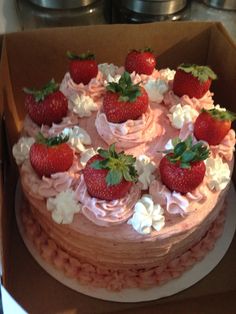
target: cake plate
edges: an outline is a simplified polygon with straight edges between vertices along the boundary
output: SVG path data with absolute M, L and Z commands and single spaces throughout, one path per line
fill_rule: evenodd
M 66 286 L 80 293 L 102 300 L 120 302 L 139 302 L 155 300 L 175 294 L 190 287 L 202 279 L 214 269 L 225 255 L 232 241 L 236 227 L 236 212 L 234 205 L 236 202 L 236 196 L 234 187 L 232 182 L 228 194 L 226 197 L 227 200 L 226 217 L 223 234 L 216 242 L 214 247 L 201 261 L 196 263 L 192 268 L 186 271 L 178 278 L 171 280 L 160 286 L 153 287 L 149 289 L 140 289 L 136 288 L 124 289 L 119 292 L 112 292 L 102 288 L 97 288 L 81 285 L 77 280 L 66 277 L 63 273 L 57 270 L 51 265 L 45 262 L 34 247 L 32 243 L 28 240 L 24 233 L 24 229 L 20 217 L 20 210 L 22 195 L 20 184 L 18 183 L 16 191 L 15 203 L 16 217 L 19 231 L 24 242 L 27 248 L 33 257 L 44 270 L 57 280 Z

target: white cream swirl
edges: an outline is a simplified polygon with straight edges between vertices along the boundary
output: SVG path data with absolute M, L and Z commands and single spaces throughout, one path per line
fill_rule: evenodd
M 147 190 L 150 184 L 155 178 L 155 177 L 153 174 L 153 173 L 156 169 L 155 163 L 151 161 L 149 157 L 145 155 L 140 155 L 136 158 L 135 167 L 136 171 L 137 169 L 138 176 L 138 180 L 141 184 L 142 186 L 142 190 Z
M 69 136 L 69 140 L 68 141 L 69 145 L 77 151 L 80 152 L 84 151 L 86 149 L 84 145 L 91 145 L 91 139 L 88 133 L 84 129 L 79 127 L 80 126 L 75 126 L 72 128 L 65 128 L 62 133 L 66 136 Z
M 90 158 L 97 154 L 97 152 L 98 151 L 94 150 L 94 148 L 88 148 L 81 152 L 80 157 L 80 162 L 83 167 L 85 167 L 85 166 Z
M 111 64 L 105 63 L 101 63 L 103 64 L 99 64 L 98 67 L 99 71 L 102 73 L 106 80 L 108 76 L 113 77 L 118 73 L 119 73 L 119 67 L 115 65 L 112 62 Z
M 47 199 L 47 203 L 46 205 L 48 210 L 52 212 L 52 219 L 58 224 L 70 224 L 73 222 L 74 214 L 79 213 L 81 209 L 81 204 L 76 201 L 74 195 L 75 197 L 75 193 L 73 190 L 69 189 L 68 190 L 60 192 L 61 193 L 57 194 L 55 198 L 49 198 Z
M 97 105 L 90 96 L 74 94 L 69 98 L 68 106 L 69 110 L 76 114 L 81 118 L 83 117 L 87 117 L 91 116 L 92 112 L 98 110 L 98 106 Z
M 165 218 L 163 214 L 164 212 L 163 208 L 158 204 L 154 204 L 153 200 L 151 195 L 146 194 L 142 196 L 142 197 L 135 205 L 134 209 L 134 213 L 132 217 L 132 218 L 129 219 L 127 223 L 131 225 L 138 233 L 143 234 L 149 234 L 152 232 L 152 228 L 157 231 L 159 231 L 164 227 L 165 223 Z
M 230 169 L 227 163 L 224 163 L 221 158 L 217 156 L 216 158 L 209 157 L 205 162 L 206 166 L 206 170 L 207 184 L 210 190 L 212 190 L 219 191 L 224 189 L 227 185 L 230 180 Z
M 25 160 L 29 158 L 29 152 L 31 147 L 35 141 L 36 140 L 32 137 L 21 137 L 16 144 L 14 144 L 12 151 L 14 157 L 16 161 L 17 165 L 21 165 Z
M 185 123 L 194 122 L 199 114 L 195 109 L 188 105 L 184 105 L 178 104 L 176 105 L 175 105 L 170 108 L 170 114 L 167 115 L 170 121 L 172 126 L 178 129 L 181 129 Z
M 163 69 L 159 71 L 160 77 L 160 78 L 168 81 L 172 81 L 174 78 L 176 71 L 174 70 L 172 70 L 168 68 L 164 69 Z
M 167 82 L 158 78 L 159 79 L 149 79 L 144 86 L 145 89 L 149 97 L 149 100 L 155 102 L 161 103 L 162 102 L 164 93 L 166 93 L 168 90 L 169 89 L 168 84 Z

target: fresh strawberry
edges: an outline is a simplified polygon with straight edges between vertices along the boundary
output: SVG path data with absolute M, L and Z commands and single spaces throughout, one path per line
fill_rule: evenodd
M 40 177 L 44 176 L 49 177 L 51 174 L 59 172 L 64 172 L 68 170 L 71 166 L 73 162 L 73 158 L 74 154 L 72 149 L 70 147 L 66 142 L 68 141 L 69 137 L 67 136 L 59 136 L 51 138 L 45 138 L 40 132 L 35 143 L 31 146 L 30 151 L 30 161 L 32 166 L 35 171 Z
M 125 70 L 131 73 L 134 71 L 139 74 L 142 74 L 151 75 L 156 66 L 156 58 L 153 52 L 150 48 L 147 48 L 143 50 L 134 50 L 130 51 L 126 57 L 125 64 Z
M 203 180 L 206 170 L 205 163 L 202 161 L 209 156 L 209 151 L 205 145 L 201 141 L 192 146 L 192 138 L 189 136 L 186 141 L 181 142 L 179 139 L 174 143 L 174 149 L 170 151 L 161 159 L 159 167 L 162 182 L 171 190 L 185 194 L 185 193 L 193 191 Z
M 219 110 L 215 109 L 207 110 L 203 109 L 197 118 L 194 125 L 194 134 L 197 139 L 206 141 L 210 145 L 218 145 L 228 133 L 231 127 L 231 122 L 236 119 L 236 115 L 228 111 Z
M 196 99 L 202 98 L 209 89 L 211 85 L 212 80 L 217 78 L 216 74 L 207 66 L 201 66 L 193 64 L 181 64 L 177 69 L 176 73 L 174 77 L 173 86 L 173 90 L 176 95 L 180 97 L 187 94 L 191 98 L 198 98 Z
M 40 90 L 24 88 L 24 92 L 27 94 L 25 100 L 25 105 L 28 113 L 30 117 L 36 124 L 40 126 L 43 124 L 50 126 L 54 123 L 59 123 L 63 120 L 61 119 L 66 116 L 68 109 L 68 102 L 66 98 L 62 92 L 58 90 L 59 86 L 53 79 Z
M 86 183 L 89 194 L 93 197 L 109 201 L 112 200 L 119 199 L 125 196 L 137 178 L 137 173 L 134 167 L 135 159 L 132 155 L 126 155 L 122 152 L 118 154 L 115 150 L 115 146 L 113 143 L 108 150 L 99 149 L 98 154 L 89 159 L 83 171 L 85 183 Z
M 119 81 L 119 83 L 109 83 L 106 88 L 107 90 L 104 97 L 103 102 L 103 109 L 106 115 L 108 121 L 114 123 L 121 123 L 126 121 L 130 119 L 134 120 L 138 118 L 147 111 L 148 105 L 148 97 L 147 93 L 143 87 L 139 86 L 139 84 L 133 84 L 130 76 L 128 72 L 124 72 Z
M 74 54 L 68 51 L 67 54 L 68 58 L 70 59 L 69 70 L 71 77 L 76 84 L 82 83 L 85 85 L 89 83 L 91 79 L 97 76 L 98 72 L 98 67 L 94 54 L 90 53 L 91 52 L 81 54 L 79 55 Z

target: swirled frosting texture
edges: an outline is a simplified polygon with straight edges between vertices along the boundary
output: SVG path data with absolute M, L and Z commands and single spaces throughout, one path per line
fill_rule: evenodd
M 61 224 L 68 224 L 72 223 L 74 216 L 74 214 L 79 213 L 81 206 L 78 202 L 77 203 L 74 196 L 75 192 L 70 189 L 68 189 L 57 194 L 55 198 L 49 198 L 47 199 L 47 203 L 46 205 L 48 210 L 52 212 L 52 218 L 56 223 Z
M 81 175 L 80 182 L 76 189 L 76 193 L 75 197 L 82 205 L 81 212 L 90 220 L 97 225 L 106 227 L 123 223 L 129 219 L 133 212 L 133 207 L 139 198 L 140 196 L 140 187 L 137 185 L 133 185 L 128 193 L 123 198 L 111 201 L 106 201 L 95 198 L 90 196 L 87 190 L 86 185 L 84 181 L 83 175 Z
M 133 217 L 129 219 L 127 223 L 131 225 L 138 233 L 143 234 L 150 234 L 153 228 L 157 231 L 159 231 L 164 227 L 165 223 L 164 211 L 159 204 L 154 204 L 153 200 L 151 195 L 146 194 L 142 196 L 142 198 L 135 204 L 134 208 L 134 212 Z
M 206 167 L 206 174 L 208 181 L 207 183 L 210 190 L 213 190 L 218 191 L 222 190 L 226 187 L 230 180 L 230 169 L 227 163 L 224 163 L 220 157 L 213 158 L 211 157 L 205 160 Z
M 163 128 L 158 122 L 159 116 L 159 112 L 149 108 L 139 119 L 135 120 L 129 120 L 123 123 L 112 123 L 107 120 L 105 113 L 99 112 L 96 119 L 95 124 L 98 134 L 102 137 L 104 141 L 108 144 L 116 143 L 116 147 L 129 148 L 133 147 L 139 144 L 149 142 L 154 138 L 159 136 L 163 134 Z
M 136 171 L 137 169 L 138 177 L 138 181 L 141 183 L 142 189 L 143 190 L 149 189 L 148 188 L 150 184 L 155 178 L 154 174 L 153 174 L 156 169 L 155 163 L 151 161 L 149 157 L 145 155 L 141 155 L 136 158 L 135 167 Z
M 181 104 L 177 104 L 170 108 L 170 114 L 168 114 L 168 116 L 173 127 L 180 129 L 187 123 L 194 122 L 199 114 L 198 111 L 197 111 L 190 106 L 188 105 L 181 106 Z
M 21 137 L 18 141 L 13 147 L 12 152 L 17 164 L 17 165 L 21 165 L 25 160 L 29 158 L 29 154 L 30 148 L 33 144 L 35 141 L 35 139 L 31 137 Z
M 21 168 L 21 173 L 22 183 L 25 189 L 29 194 L 37 199 L 42 199 L 55 196 L 59 193 L 73 187 L 76 183 L 80 176 L 80 169 L 81 171 L 80 165 L 78 162 L 77 157 L 74 157 L 73 163 L 71 167 L 68 171 L 59 173 L 52 174 L 50 177 L 45 177 L 39 178 L 32 168 L 29 160 L 26 160 L 23 164 Z

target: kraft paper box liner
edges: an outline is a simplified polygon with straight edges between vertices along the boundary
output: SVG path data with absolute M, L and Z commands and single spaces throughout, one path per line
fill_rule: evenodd
M 135 303 L 120 303 L 98 300 L 73 291 L 56 281 L 37 264 L 25 247 L 18 233 L 14 216 L 14 196 L 17 177 L 17 170 L 11 154 L 12 145 L 17 141 L 22 127 L 22 123 L 25 115 L 23 87 L 39 87 L 53 77 L 59 83 L 68 69 L 68 61 L 65 54 L 67 50 L 75 51 L 79 53 L 89 50 L 95 52 L 98 63 L 109 62 L 122 66 L 128 50 L 134 48 L 152 47 L 158 57 L 157 68 L 176 68 L 180 63 L 185 62 L 210 65 L 218 76 L 218 80 L 213 83 L 214 101 L 236 112 L 236 46 L 220 23 L 185 22 L 171 23 L 166 22 L 139 25 L 115 25 L 93 26 L 37 30 L 10 34 L 6 35 L 3 52 L 2 77 L 4 82 L 3 95 L 5 122 L 7 137 L 7 149 L 5 146 L 5 158 L 4 165 L 5 169 L 4 188 L 5 203 L 2 209 L 1 234 L 2 242 L 3 284 L 16 300 L 30 313 L 147 313 L 194 313 L 234 313 L 236 301 L 236 238 L 232 243 L 226 255 L 216 268 L 205 278 L 187 290 L 170 297 L 149 302 Z

